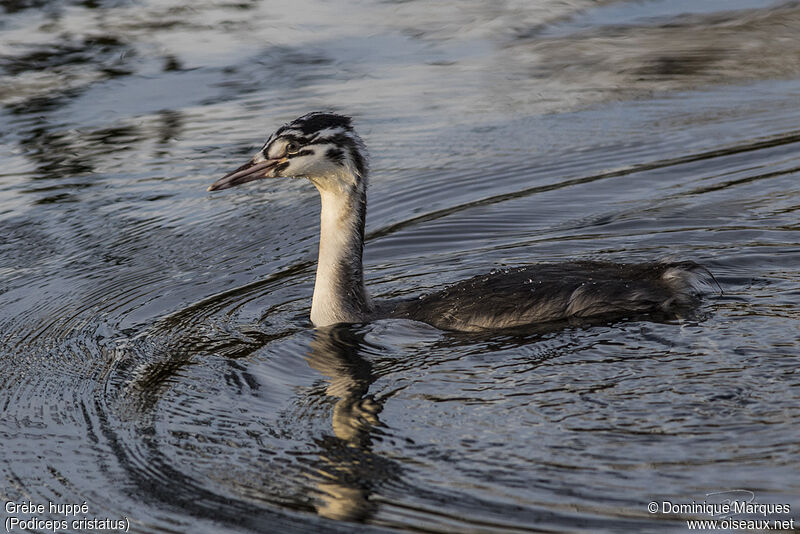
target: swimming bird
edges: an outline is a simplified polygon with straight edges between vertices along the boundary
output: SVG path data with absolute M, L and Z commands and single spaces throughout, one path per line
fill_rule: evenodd
M 421 321 L 444 330 L 477 331 L 516 328 L 574 319 L 599 320 L 675 312 L 697 304 L 698 273 L 705 269 L 691 261 L 626 264 L 601 261 L 588 261 L 536 264 L 501 270 L 474 277 L 417 298 L 383 301 L 372 299 L 365 288 L 362 259 L 367 202 L 368 158 L 364 143 L 353 127 L 351 117 L 329 112 L 312 112 L 278 128 L 250 161 L 208 186 L 208 191 L 222 190 L 256 180 L 270 178 L 307 178 L 317 189 L 321 198 L 321 218 L 318 260 L 310 317 L 316 327 L 345 323 L 359 323 L 390 317 Z

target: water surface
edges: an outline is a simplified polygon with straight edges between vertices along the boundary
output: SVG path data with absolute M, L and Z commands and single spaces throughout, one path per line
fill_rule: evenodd
M 796 3 L 623 1 L 396 2 L 0 2 L 0 399 L 3 502 L 88 503 L 91 517 L 128 518 L 132 532 L 354 531 L 473 532 L 568 531 L 685 531 L 685 516 L 647 513 L 648 501 L 700 502 L 716 491 L 747 489 L 762 503 L 786 503 L 800 511 L 798 329 L 800 288 L 800 8 Z M 317 108 L 351 114 L 373 155 L 365 260 L 369 288 L 376 297 L 408 296 L 491 269 L 542 261 L 585 259 L 636 261 L 670 257 L 699 261 L 713 272 L 724 292 L 708 294 L 694 321 L 626 321 L 589 328 L 546 329 L 526 335 L 462 335 L 395 320 L 315 331 L 308 321 L 316 255 L 319 206 L 315 189 L 301 180 L 259 183 L 211 195 L 204 187 L 248 157 L 276 126 Z

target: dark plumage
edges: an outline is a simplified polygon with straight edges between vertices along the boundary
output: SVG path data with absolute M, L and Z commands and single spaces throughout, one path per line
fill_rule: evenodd
M 694 262 L 661 262 L 638 264 L 622 264 L 593 261 L 582 261 L 572 263 L 538 264 L 495 271 L 459 282 L 440 291 L 424 295 L 416 299 L 398 303 L 387 315 L 421 321 L 443 329 L 466 331 L 522 327 L 526 325 L 573 319 L 604 318 L 609 319 L 676 312 L 696 304 L 697 295 L 694 286 L 697 273 L 704 269 Z
M 318 112 L 304 116 L 290 124 L 292 127 L 300 129 L 306 135 L 315 133 L 319 131 L 331 128 L 342 128 L 346 130 L 352 130 L 350 117 L 340 115 L 331 113 Z

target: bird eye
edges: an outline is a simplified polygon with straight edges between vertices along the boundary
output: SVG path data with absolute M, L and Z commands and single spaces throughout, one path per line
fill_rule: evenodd
M 293 141 L 291 141 L 286 144 L 286 152 L 289 154 L 297 153 L 298 152 L 300 148 L 299 144 Z

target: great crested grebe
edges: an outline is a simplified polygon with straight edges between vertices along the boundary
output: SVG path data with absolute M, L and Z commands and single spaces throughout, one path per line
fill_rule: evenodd
M 478 276 L 411 300 L 373 301 L 364 287 L 362 259 L 365 226 L 368 165 L 365 144 L 354 130 L 349 117 L 327 112 L 312 112 L 276 130 L 250 161 L 212 184 L 207 191 L 221 190 L 263 178 L 307 178 L 315 185 L 321 195 L 321 221 L 318 263 L 310 319 L 318 327 L 341 323 L 356 323 L 391 317 L 421 321 L 445 330 L 474 331 L 524 327 L 541 323 L 573 319 L 599 319 L 675 312 L 697 302 L 697 273 L 706 269 L 691 261 L 630 264 L 590 261 L 529 265 Z

